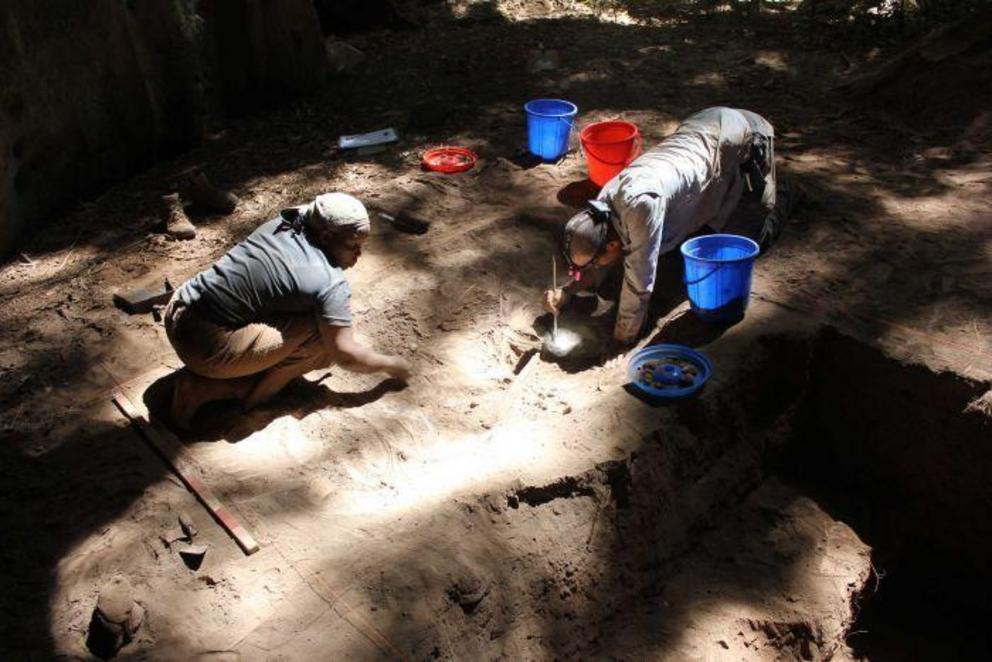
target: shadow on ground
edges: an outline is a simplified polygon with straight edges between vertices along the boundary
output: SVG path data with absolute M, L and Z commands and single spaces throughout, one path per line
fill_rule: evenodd
M 391 379 L 384 379 L 370 389 L 357 392 L 336 392 L 321 382 L 331 374 L 327 372 L 320 380 L 310 381 L 302 377 L 294 380 L 270 401 L 246 412 L 238 402 L 228 400 L 211 402 L 200 408 L 194 416 L 191 425 L 191 431 L 175 431 L 184 442 L 223 441 L 235 443 L 255 433 L 263 430 L 272 422 L 287 415 L 301 420 L 316 411 L 328 409 L 336 410 L 358 408 L 376 401 L 387 393 L 401 391 L 407 387 L 402 381 Z M 160 378 L 151 384 L 142 395 L 143 402 L 154 419 L 168 423 L 168 412 L 176 371 Z

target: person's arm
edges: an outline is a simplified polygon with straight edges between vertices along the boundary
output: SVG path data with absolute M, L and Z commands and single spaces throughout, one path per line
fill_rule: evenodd
M 407 380 L 411 374 L 411 367 L 408 361 L 400 357 L 383 354 L 363 345 L 355 340 L 352 326 L 337 326 L 320 324 L 322 340 L 332 361 L 350 372 L 369 373 L 383 372 L 396 379 Z
M 545 309 L 553 314 L 557 314 L 568 301 L 580 288 L 580 283 L 573 278 L 569 278 L 567 282 L 561 287 L 557 289 L 550 289 L 545 291 L 542 303 Z
M 351 292 L 348 282 L 343 279 L 329 283 L 316 297 L 316 303 L 319 313 L 319 327 L 323 346 L 331 361 L 352 372 L 365 373 L 383 372 L 394 378 L 405 380 L 410 377 L 410 364 L 402 358 L 383 354 L 361 344 L 354 338 L 353 319 L 350 306 Z
M 628 252 L 624 259 L 624 276 L 614 331 L 614 340 L 624 345 L 633 344 L 639 337 L 646 317 L 655 282 L 657 265 L 660 254 L 665 204 L 662 199 L 652 195 L 641 195 L 624 208 L 622 220 L 627 230 L 629 241 Z
M 768 213 L 773 213 L 775 210 L 777 199 L 776 168 L 775 163 L 774 134 L 765 137 L 765 157 L 767 171 L 764 177 L 764 184 L 761 201 L 762 205 Z
M 774 135 L 764 138 L 764 152 L 767 171 L 764 176 L 761 204 L 766 213 L 758 240 L 762 252 L 768 249 L 781 233 L 789 213 L 788 204 L 784 210 L 779 207 L 778 185 L 777 187 L 774 147 Z
M 775 131 L 771 123 L 759 115 L 750 111 L 738 111 L 746 118 L 751 128 L 748 138 L 750 145 L 750 163 L 746 164 L 744 169 L 747 174 L 749 189 L 760 189 L 761 197 L 760 202 L 765 214 L 758 241 L 762 251 L 766 250 L 779 235 L 791 210 L 780 208 L 781 197 L 779 191 L 776 173 L 775 144 Z

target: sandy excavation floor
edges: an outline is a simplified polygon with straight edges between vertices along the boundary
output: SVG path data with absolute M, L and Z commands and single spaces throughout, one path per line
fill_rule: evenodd
M 8 659 L 84 659 L 86 628 L 100 587 L 122 577 L 148 611 L 147 623 L 120 655 L 137 659 L 475 659 L 488 658 L 845 659 L 854 598 L 872 581 L 870 546 L 815 501 L 767 474 L 760 451 L 786 408 L 760 416 L 748 409 L 752 384 L 743 378 L 758 360 L 788 363 L 759 343 L 770 334 L 810 335 L 829 322 L 901 361 L 955 373 L 975 385 L 992 381 L 989 114 L 930 130 L 876 109 L 853 108 L 832 87 L 858 54 L 840 55 L 781 18 L 746 28 L 723 21 L 645 25 L 621 13 L 598 22 L 584 14 L 528 19 L 507 2 L 511 17 L 480 15 L 424 33 L 373 32 L 354 41 L 371 56 L 358 77 L 339 79 L 325 95 L 234 124 L 200 150 L 135 177 L 58 220 L 0 272 L 0 496 L 3 506 L 5 588 L 0 591 L 0 649 Z M 719 374 L 690 409 L 651 407 L 624 392 L 624 367 L 565 369 L 534 354 L 544 323 L 536 298 L 547 283 L 555 230 L 584 192 L 582 154 L 573 152 L 557 165 L 521 166 L 522 102 L 537 96 L 565 96 L 580 106 L 580 123 L 617 116 L 636 122 L 651 144 L 666 135 L 680 117 L 706 105 L 731 104 L 765 113 L 778 128 L 780 165 L 807 186 L 810 198 L 773 252 L 759 262 L 747 321 L 721 334 L 692 323 L 672 269 L 655 338 L 705 347 Z M 182 283 L 279 209 L 331 190 L 352 192 L 373 208 L 406 209 L 433 220 L 430 233 L 414 238 L 379 223 L 351 280 L 358 331 L 370 344 L 411 357 L 417 374 L 405 390 L 334 368 L 309 375 L 268 406 L 246 417 L 222 406 L 203 413 L 204 433 L 182 440 L 207 481 L 258 539 L 263 549 L 246 558 L 137 436 L 108 399 L 119 385 L 137 401 L 178 363 L 152 316 L 126 316 L 111 305 L 111 293 L 148 278 Z M 199 238 L 180 244 L 153 234 L 155 200 L 183 170 L 197 164 L 243 199 L 230 217 L 195 216 Z M 421 150 L 444 142 L 472 146 L 483 158 L 473 172 L 447 177 L 418 170 Z M 357 160 L 333 153 L 337 135 L 396 125 L 403 141 L 386 153 Z M 160 539 L 175 536 L 178 512 L 191 514 L 209 551 L 200 570 L 190 571 Z M 537 42 L 561 53 L 558 69 L 528 74 L 527 55 Z M 429 69 L 413 67 L 441 37 L 459 54 L 432 58 Z

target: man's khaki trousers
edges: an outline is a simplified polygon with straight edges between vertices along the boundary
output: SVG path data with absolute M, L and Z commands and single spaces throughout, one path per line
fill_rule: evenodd
M 331 361 L 322 343 L 316 315 L 311 313 L 279 315 L 262 321 L 235 328 L 219 325 L 205 318 L 174 295 L 164 312 L 165 329 L 169 340 L 179 357 L 190 371 L 202 377 L 220 380 L 259 376 L 254 389 L 255 399 L 263 400 L 279 391 L 293 379 L 313 370 L 330 365 Z

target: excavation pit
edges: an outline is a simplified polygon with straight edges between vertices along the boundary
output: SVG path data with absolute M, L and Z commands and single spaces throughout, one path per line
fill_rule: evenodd
M 623 458 L 543 485 L 522 485 L 505 494 L 480 498 L 481 506 L 498 514 L 504 540 L 528 539 L 508 546 L 512 575 L 493 580 L 484 610 L 496 627 L 471 645 L 466 631 L 444 633 L 462 641 L 461 653 L 506 651 L 504 635 L 522 622 L 543 622 L 543 648 L 566 658 L 615 654 L 673 659 L 712 655 L 714 659 L 763 659 L 772 653 L 786 659 L 828 659 L 846 654 L 873 659 L 901 659 L 915 652 L 954 652 L 958 659 L 977 659 L 989 642 L 975 617 L 990 587 L 988 532 L 992 517 L 990 422 L 975 406 L 989 386 L 886 357 L 881 351 L 829 329 L 813 336 L 765 336 L 731 382 L 703 398 L 667 408 L 673 418 Z
M 822 334 L 810 363 L 810 381 L 793 438 L 773 462 L 773 470 L 836 518 L 850 525 L 862 540 L 872 546 L 873 577 L 855 602 L 857 618 L 846 639 L 857 656 L 869 659 L 984 659 L 991 641 L 985 622 L 992 579 L 992 444 L 992 425 L 980 405 L 990 385 L 970 382 L 949 373 L 935 374 L 922 367 L 901 364 L 862 344 L 834 333 Z

